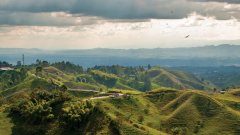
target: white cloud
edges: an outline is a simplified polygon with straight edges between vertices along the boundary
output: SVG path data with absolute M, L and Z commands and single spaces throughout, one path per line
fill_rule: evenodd
M 213 16 L 205 17 L 195 13 L 191 13 L 187 18 L 171 20 L 164 19 L 152 19 L 147 22 L 138 22 L 134 23 L 122 22 L 108 22 L 92 25 L 60 27 L 41 26 L 30 26 L 2 27 L 0 28 L 6 32 L 0 34 L 0 40 L 1 42 L 0 47 L 8 47 L 9 44 L 12 47 L 17 47 L 46 48 L 94 48 L 98 47 L 113 48 L 143 48 L 166 47 L 196 46 L 210 44 L 235 43 L 240 43 L 240 22 L 233 18 L 229 20 L 216 20 Z M 185 35 L 191 35 L 186 40 Z
M 2 11 L 2 15 L 9 16 L 8 22 L 0 22 L 0 24 L 18 24 L 14 19 L 16 16 L 11 16 L 12 12 L 13 13 L 17 14 L 23 18 L 31 20 L 31 18 L 26 18 L 29 17 L 21 14 L 26 13 L 37 16 L 41 13 L 50 13 L 57 18 L 61 17 L 86 16 L 96 16 L 102 18 L 113 20 L 125 20 L 150 19 L 180 19 L 186 17 L 193 12 L 206 16 L 214 16 L 218 19 L 229 19 L 233 17 L 240 19 L 240 4 L 232 4 L 225 2 L 224 4 L 220 1 L 212 0 L 216 2 L 198 2 L 202 0 L 194 0 L 190 1 L 186 0 L 129 0 L 67 0 L 43 0 L 39 1 L 33 0 L 5 0 L 0 2 L 0 11 Z M 30 23 L 26 23 L 26 25 L 40 25 L 33 21 Z M 22 20 L 18 25 L 24 25 Z M 43 17 L 40 17 L 40 19 L 44 19 Z M 50 19 L 52 18 L 45 18 Z
M 58 48 L 93 48 L 98 47 L 121 48 L 134 48 L 145 47 L 149 48 L 158 47 L 168 47 L 193 46 L 211 44 L 236 43 L 240 44 L 240 5 L 233 0 L 230 2 L 223 2 L 223 0 L 206 0 L 210 2 L 198 2 L 202 0 L 129 0 L 47 0 L 43 0 L 39 1 L 31 0 L 0 0 L 0 47 L 5 47 Z M 190 38 L 186 39 L 185 35 L 190 35 Z

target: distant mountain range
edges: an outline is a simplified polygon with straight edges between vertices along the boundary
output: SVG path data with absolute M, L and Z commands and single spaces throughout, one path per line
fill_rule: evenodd
M 97 65 L 111 65 L 116 64 L 128 66 L 134 66 L 151 64 L 152 65 L 157 65 L 173 67 L 176 66 L 215 66 L 236 65 L 240 64 L 239 57 L 240 59 L 240 46 L 236 45 L 230 45 L 224 44 L 226 45 L 196 47 L 182 48 L 165 48 L 143 49 L 111 49 L 101 48 L 82 50 L 51 50 L 33 49 L 11 48 L 0 48 L 0 61 L 7 61 L 13 64 L 22 59 L 22 54 L 25 54 L 25 60 L 27 64 L 34 63 L 37 59 L 46 60 L 52 62 L 65 60 L 66 61 L 70 61 L 77 64 L 87 67 Z

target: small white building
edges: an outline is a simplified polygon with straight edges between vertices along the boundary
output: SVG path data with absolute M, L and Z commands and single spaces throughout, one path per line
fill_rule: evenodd
M 225 94 L 225 91 L 220 91 L 220 94 Z
M 16 70 L 14 68 L 8 67 L 2 67 L 1 69 L 0 67 L 0 71 L 7 71 Z
M 111 93 L 111 96 L 110 97 L 116 98 L 124 95 L 125 94 L 119 93 Z

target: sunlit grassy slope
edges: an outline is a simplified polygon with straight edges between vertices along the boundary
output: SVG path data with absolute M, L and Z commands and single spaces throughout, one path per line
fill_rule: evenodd
M 12 133 L 12 131 L 13 123 L 12 123 L 10 118 L 8 118 L 6 113 L 4 113 L 0 112 L 0 135 L 11 135 Z
M 116 134 L 115 129 L 120 134 L 126 135 L 153 134 L 151 135 L 166 134 L 175 134 L 190 135 L 194 134 L 213 135 L 220 135 L 224 134 L 229 135 L 236 135 L 240 134 L 240 90 L 238 89 L 230 90 L 224 94 L 210 93 L 202 91 L 188 90 L 180 90 L 183 89 L 212 89 L 213 86 L 209 85 L 190 74 L 179 71 L 171 71 L 161 68 L 152 68 L 146 72 L 152 83 L 153 90 L 146 92 L 142 92 L 129 86 L 129 81 L 134 78 L 129 78 L 115 75 L 100 71 L 93 71 L 92 73 L 76 74 L 66 73 L 54 67 L 45 67 L 40 75 L 36 76 L 34 69 L 28 71 L 27 76 L 23 81 L 18 83 L 14 86 L 0 91 L 0 98 L 3 98 L 4 103 L 1 103 L 0 114 L 0 134 L 11 134 L 13 125 L 10 118 L 2 111 L 8 107 L 6 104 L 8 99 L 17 99 L 26 96 L 29 92 L 39 88 L 51 91 L 55 89 L 59 89 L 62 85 L 66 85 L 70 89 L 76 89 L 76 91 L 68 91 L 74 96 L 85 100 L 99 94 L 89 91 L 81 92 L 77 91 L 82 89 L 102 91 L 103 92 L 119 92 L 125 94 L 124 96 L 113 98 L 96 99 L 92 100 L 96 106 L 98 106 L 105 112 L 104 116 L 109 117 L 104 121 L 105 123 L 102 129 L 97 130 L 97 134 Z M 96 77 L 102 77 L 107 80 L 112 79 L 111 86 L 110 87 Z M 88 125 L 93 125 L 97 120 L 101 121 L 100 115 L 96 115 L 91 122 L 90 120 Z M 77 77 L 83 77 L 87 79 L 87 82 L 81 82 L 77 81 Z M 115 126 L 111 121 L 115 122 L 120 126 Z M 138 83 L 142 85 L 143 81 Z M 48 129 L 50 130 L 54 125 Z
M 240 105 L 240 99 L 228 94 L 224 95 L 216 94 L 211 94 L 203 92 L 193 91 L 187 91 L 165 90 L 160 89 L 148 94 L 144 94 L 136 95 L 131 97 L 107 99 L 103 100 L 95 101 L 102 106 L 109 115 L 113 118 L 131 125 L 130 127 L 133 128 L 137 127 L 138 128 L 143 129 L 143 131 L 150 132 L 145 126 L 171 134 L 177 133 L 180 134 L 201 134 L 210 135 L 208 134 L 220 135 L 224 134 L 231 135 L 240 134 L 240 117 L 239 108 L 233 107 L 233 103 L 234 104 Z M 143 119 L 139 120 L 141 116 Z
M 152 82 L 159 85 L 159 86 L 176 88 L 179 89 L 184 89 L 188 88 L 193 89 L 212 89 L 214 86 L 210 84 L 205 83 L 207 82 L 202 81 L 191 74 L 181 71 L 174 71 L 161 68 L 155 67 L 148 71 L 148 75 L 152 78 Z
M 144 86 L 144 82 L 139 79 L 136 84 L 132 85 L 137 82 L 134 79 L 134 77 L 130 77 L 126 74 L 127 75 L 120 75 L 120 76 L 113 74 L 97 70 L 92 70 L 88 73 L 76 74 L 65 72 L 52 66 L 43 68 L 41 73 L 37 75 L 35 68 L 28 69 L 26 78 L 23 80 L 10 87 L 5 88 L 0 90 L 0 95 L 5 96 L 10 96 L 15 94 L 13 93 L 24 91 L 28 91 L 37 88 L 42 88 L 51 90 L 61 86 L 66 85 L 70 89 L 81 89 L 98 90 L 107 91 L 109 87 L 110 89 L 132 90 L 139 91 L 139 87 L 140 88 Z M 214 87 L 210 84 L 208 84 L 192 75 L 181 71 L 171 71 L 163 68 L 155 67 L 145 72 L 141 72 L 136 74 L 136 76 L 140 76 L 146 72 L 151 81 L 151 88 L 153 89 L 161 87 L 166 87 L 178 89 L 211 89 Z M 79 78 L 83 78 L 86 80 L 82 82 L 77 79 Z M 101 81 L 105 78 L 105 82 Z
M 125 96 L 113 98 L 97 99 L 92 100 L 96 106 L 100 107 L 105 112 L 104 117 L 107 116 L 102 129 L 97 130 L 99 134 L 112 134 L 113 131 L 117 130 L 117 133 L 125 135 L 134 135 L 149 134 L 153 135 L 160 134 L 177 134 L 190 135 L 194 134 L 211 135 L 238 135 L 240 132 L 240 98 L 235 94 L 237 90 L 230 91 L 224 94 L 201 92 L 203 91 L 185 90 L 180 91 L 180 90 L 165 88 L 159 88 L 147 93 L 138 92 L 131 90 L 126 91 L 122 90 L 113 89 L 109 91 L 128 93 Z M 7 123 L 0 126 L 0 134 L 11 134 L 11 128 L 13 125 L 5 113 L 1 112 L 0 117 L 0 123 Z M 111 121 L 116 122 L 119 126 L 114 126 Z M 94 121 L 89 121 L 89 125 L 93 124 Z M 97 114 L 95 118 L 100 117 Z M 54 124 L 53 127 L 48 128 L 54 128 Z

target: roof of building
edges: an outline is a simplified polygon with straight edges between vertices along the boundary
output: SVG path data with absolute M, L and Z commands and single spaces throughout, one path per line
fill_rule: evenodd
M 14 68 L 8 67 L 4 67 L 0 68 L 0 70 L 4 71 L 13 70 L 14 70 Z

